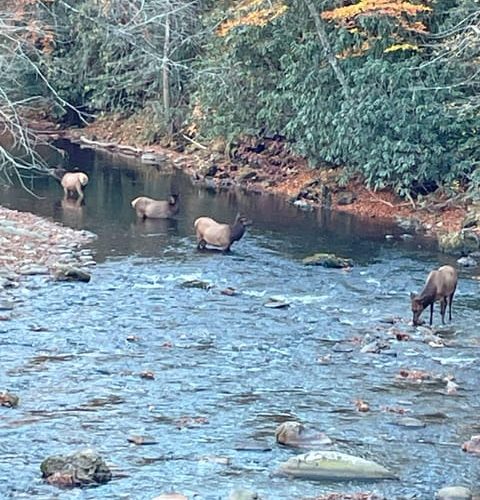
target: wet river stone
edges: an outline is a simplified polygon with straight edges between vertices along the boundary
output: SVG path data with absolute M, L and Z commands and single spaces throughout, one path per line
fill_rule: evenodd
M 385 479 L 394 479 L 395 475 L 389 470 L 375 462 L 351 455 L 333 451 L 315 451 L 293 457 L 280 465 L 280 472 L 293 477 L 314 480 L 362 480 Z
M 436 494 L 435 498 L 438 500 L 471 500 L 473 497 L 472 492 L 467 488 L 460 486 L 448 486 L 439 490 Z
M 63 266 L 57 265 L 54 270 L 54 276 L 55 280 L 60 281 L 74 281 L 89 282 L 92 276 L 87 272 L 79 268 L 71 266 Z
M 0 406 L 2 406 L 12 408 L 18 406 L 19 401 L 19 397 L 9 392 L 0 392 Z
M 287 446 L 309 448 L 313 448 L 317 446 L 324 446 L 332 443 L 331 439 L 323 433 L 307 433 L 305 427 L 300 422 L 292 421 L 282 423 L 278 426 L 275 432 L 275 436 L 277 443 Z
M 42 473 L 42 477 L 51 484 L 62 486 L 88 486 L 102 484 L 111 480 L 112 476 L 111 472 L 105 462 L 95 450 L 89 449 L 84 449 L 69 455 L 56 455 L 46 458 L 42 463 L 40 467 Z
M 260 500 L 261 497 L 255 492 L 249 490 L 243 489 L 237 489 L 232 491 L 231 491 L 229 495 L 228 500 Z
M 329 268 L 345 268 L 352 267 L 353 263 L 350 259 L 339 257 L 333 254 L 327 253 L 317 253 L 310 256 L 304 258 L 302 261 L 304 265 L 314 265 L 321 266 Z

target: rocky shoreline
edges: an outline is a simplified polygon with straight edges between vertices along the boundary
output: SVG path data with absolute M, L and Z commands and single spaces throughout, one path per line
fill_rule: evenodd
M 30 213 L 15 211 L 0 206 L 0 289 L 17 287 L 24 277 L 35 275 L 45 275 L 57 280 L 72 279 L 88 282 L 89 274 L 86 269 L 95 264 L 91 250 L 84 247 L 94 239 L 95 235 L 86 231 L 79 231 L 66 227 Z

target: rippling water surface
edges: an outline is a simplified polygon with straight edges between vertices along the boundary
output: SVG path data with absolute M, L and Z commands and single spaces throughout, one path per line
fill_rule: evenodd
M 462 272 L 454 309 L 453 329 L 443 331 L 447 347 L 433 348 L 409 324 L 409 291 L 420 289 L 428 271 L 449 259 L 433 252 L 427 242 L 416 239 L 404 242 L 394 228 L 327 212 L 303 213 L 275 197 L 204 191 L 172 168 L 156 168 L 68 145 L 67 166 L 78 166 L 90 175 L 84 207 L 62 201 L 62 189 L 53 180 L 37 179 L 30 184 L 39 198 L 13 187 L 0 191 L 0 203 L 15 209 L 27 210 L 99 235 L 93 246 L 97 262 L 91 283 L 47 283 L 43 277 L 33 277 L 27 286 L 13 292 L 16 302 L 11 321 L 0 322 L 0 387 L 20 395 L 21 403 L 17 409 L 0 408 L 0 495 L 4 498 L 117 498 L 150 499 L 162 492 L 175 490 L 199 499 L 225 499 L 232 488 L 252 488 L 271 500 L 302 499 L 333 491 L 376 491 L 391 499 L 410 498 L 429 499 L 445 484 L 459 484 L 477 489 L 480 478 L 480 459 L 461 451 L 461 443 L 480 431 L 479 364 L 480 302 L 475 274 Z M 275 445 L 274 434 L 277 424 L 294 419 L 329 435 L 334 442 L 331 448 L 377 461 L 397 473 L 399 480 L 382 482 L 317 483 L 275 476 L 277 465 L 298 452 Z M 108 484 L 94 489 L 63 491 L 42 483 L 38 465 L 47 455 L 74 451 L 87 445 L 96 448 L 114 468 L 117 477 Z M 196 252 L 192 226 L 195 217 L 205 215 L 228 221 L 239 211 L 246 213 L 255 224 L 229 255 Z M 138 222 L 128 202 L 140 194 L 163 198 L 172 190 L 181 193 L 181 211 L 176 221 Z M 439 376 L 454 375 L 459 387 L 458 396 L 445 395 L 445 384 L 408 384 L 395 378 L 401 369 L 422 369 Z M 354 259 L 355 265 L 350 272 L 301 265 L 302 257 L 321 250 Z M 360 353 L 367 340 L 395 338 L 382 318 L 400 316 L 395 328 L 413 336 L 409 342 L 393 341 L 384 354 Z M 427 425 L 413 430 L 396 425 L 401 415 L 384 411 L 386 407 L 403 407 Z M 150 435 L 158 444 L 140 447 L 126 441 L 129 435 Z M 289 302 L 289 309 L 269 309 L 263 305 L 272 297 Z M 210 283 L 211 289 L 186 288 L 181 284 L 194 278 Z M 357 399 L 368 401 L 371 411 L 359 414 L 354 407 Z M 220 292 L 230 286 L 239 292 L 233 298 Z M 143 371 L 154 371 L 154 380 L 139 377 Z M 393 241 L 385 241 L 385 233 L 396 234 Z

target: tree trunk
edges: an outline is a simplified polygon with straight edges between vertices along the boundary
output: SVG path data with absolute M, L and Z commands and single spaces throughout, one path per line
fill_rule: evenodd
M 170 33 L 170 19 L 168 13 L 165 20 L 165 36 L 164 40 L 163 61 L 163 101 L 165 121 L 167 128 L 168 134 L 171 135 L 173 134 L 173 124 L 171 118 L 170 95 L 169 63 L 168 65 L 169 57 Z
M 343 93 L 346 98 L 349 94 L 349 88 L 344 73 L 339 65 L 331 47 L 325 30 L 323 22 L 312 0 L 303 0 L 308 9 L 315 24 L 317 35 L 324 50 L 328 62 L 332 68 L 342 88 Z

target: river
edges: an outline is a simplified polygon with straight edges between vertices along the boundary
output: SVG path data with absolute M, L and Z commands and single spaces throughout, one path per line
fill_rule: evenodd
M 302 212 L 278 197 L 234 192 L 213 193 L 192 183 L 186 175 L 170 166 L 156 167 L 63 143 L 67 155 L 47 157 L 52 165 L 60 161 L 69 168 L 78 167 L 89 174 L 84 206 L 62 202 L 63 193 L 56 180 L 39 177 L 25 180 L 36 196 L 17 186 L 0 189 L 0 205 L 32 212 L 99 235 L 92 247 L 97 262 L 91 283 L 48 283 L 44 277 L 31 277 L 26 285 L 13 292 L 16 303 L 11 322 L 0 322 L 0 390 L 8 389 L 22 398 L 17 409 L 0 408 L 0 497 L 5 498 L 151 499 L 160 493 L 175 490 L 197 499 L 226 499 L 233 488 L 251 488 L 270 500 L 304 499 L 335 491 L 352 492 L 375 491 L 389 499 L 432 499 L 437 489 L 452 483 L 476 489 L 480 481 L 480 458 L 462 451 L 461 444 L 480 431 L 479 354 L 480 295 L 475 271 L 461 271 L 451 326 L 441 331 L 446 347 L 433 347 L 423 340 L 426 331 L 412 329 L 409 292 L 420 289 L 429 270 L 454 260 L 438 253 L 426 239 L 401 239 L 401 231 L 386 224 L 326 211 Z M 286 420 L 299 420 L 308 428 L 324 432 L 335 442 L 330 448 L 377 461 L 392 470 L 400 479 L 380 482 L 314 482 L 275 476 L 276 466 L 298 452 L 275 444 L 275 427 Z M 87 446 L 97 449 L 117 473 L 113 481 L 97 488 L 72 491 L 59 490 L 42 482 L 38 465 L 47 455 L 74 451 Z M 229 255 L 196 251 L 192 221 L 202 214 L 229 222 L 239 210 L 255 222 Z M 180 213 L 174 221 L 137 221 L 129 202 L 139 194 L 163 199 L 172 190 L 180 193 Z M 459 387 L 457 396 L 445 394 L 445 383 L 408 383 L 397 378 L 401 369 L 422 369 L 442 378 L 452 374 Z M 315 252 L 331 252 L 353 259 L 355 266 L 349 271 L 303 266 L 300 259 Z M 398 425 L 404 416 L 385 410 L 399 406 L 426 425 L 415 429 Z M 390 339 L 389 348 L 378 354 L 360 352 L 367 339 Z M 137 447 L 126 440 L 131 435 L 150 435 L 158 444 Z M 264 302 L 273 297 L 290 303 L 286 309 L 267 309 Z M 194 278 L 211 284 L 209 289 L 183 287 L 183 283 Z M 392 328 L 411 334 L 411 341 L 395 341 Z M 368 401 L 370 412 L 357 412 L 355 400 Z M 227 286 L 238 290 L 236 297 L 220 293 Z M 154 380 L 140 377 L 144 371 L 154 372 Z M 382 320 L 399 316 L 394 327 Z M 437 305 L 433 324 L 440 324 Z

